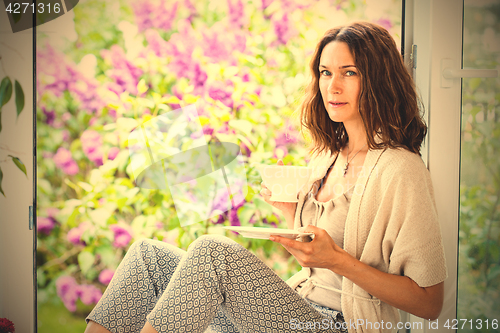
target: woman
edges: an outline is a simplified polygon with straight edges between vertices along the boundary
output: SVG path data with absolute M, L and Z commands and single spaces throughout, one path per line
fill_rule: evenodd
M 261 193 L 265 200 L 282 211 L 290 228 L 299 228 L 315 234 L 312 240 L 297 241 L 275 236 L 270 239 L 285 246 L 304 268 L 286 283 L 246 249 L 225 237 L 205 236 L 195 241 L 186 253 L 164 243 L 152 241 L 136 242 L 128 252 L 103 297 L 89 316 L 86 332 L 202 332 L 206 330 L 220 332 L 339 332 L 392 331 L 398 328 L 398 308 L 429 320 L 438 318 L 443 302 L 443 284 L 446 274 L 443 250 L 430 177 L 418 153 L 427 128 L 420 118 L 414 86 L 393 40 L 385 29 L 369 23 L 356 23 L 327 31 L 317 47 L 311 63 L 313 77 L 301 107 L 302 124 L 310 133 L 313 145 L 312 177 L 299 195 L 299 203 L 270 202 L 271 193 L 263 183 Z

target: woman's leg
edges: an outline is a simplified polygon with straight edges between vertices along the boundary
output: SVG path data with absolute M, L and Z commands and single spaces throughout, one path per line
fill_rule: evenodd
M 121 263 L 101 299 L 89 315 L 87 321 L 92 321 L 112 332 L 140 332 L 146 321 L 146 315 L 152 310 L 161 294 L 168 284 L 173 273 L 185 251 L 163 242 L 151 240 L 142 240 L 134 243 L 130 248 Z M 87 331 L 92 332 L 90 324 Z
M 219 236 L 202 236 L 191 245 L 172 277 L 168 286 L 147 319 L 155 330 L 162 333 L 169 332 L 204 332 L 216 315 L 221 306 L 229 319 L 240 332 L 288 332 L 298 331 L 302 328 L 309 332 L 335 332 L 330 322 L 292 289 L 268 267 L 248 250 L 228 238 Z M 307 326 L 308 322 L 315 326 Z
M 134 243 L 128 251 L 101 299 L 87 318 L 88 325 L 85 333 L 126 332 L 140 332 L 146 321 L 146 316 L 153 308 L 167 286 L 180 260 L 186 252 L 172 245 L 163 242 L 152 240 L 142 240 Z M 221 310 L 212 323 L 213 332 L 237 332 Z

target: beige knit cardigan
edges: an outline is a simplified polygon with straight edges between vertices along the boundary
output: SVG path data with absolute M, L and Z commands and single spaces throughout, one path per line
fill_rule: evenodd
M 441 234 L 430 176 L 420 156 L 403 149 L 387 149 L 368 150 L 362 172 L 358 177 L 345 224 L 344 250 L 362 262 L 387 273 L 409 277 L 421 287 L 432 286 L 446 280 L 447 272 Z M 342 284 L 342 311 L 350 333 L 357 332 L 394 332 L 399 318 L 399 311 L 388 304 L 376 299 L 344 276 Z M 302 226 L 301 213 L 307 194 L 313 187 L 318 185 L 335 158 L 335 154 L 324 153 L 311 159 L 309 166 L 313 168 L 313 172 L 306 186 L 301 190 L 294 221 L 294 229 Z M 393 329 L 375 329 L 383 320 L 386 328 L 389 320 Z M 372 322 L 372 330 L 366 322 Z M 364 325 L 355 325 L 360 324 L 362 319 Z

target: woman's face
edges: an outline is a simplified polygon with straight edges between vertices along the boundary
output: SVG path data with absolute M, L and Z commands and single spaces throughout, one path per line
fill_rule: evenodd
M 319 86 L 325 108 L 328 113 L 331 120 L 335 122 L 343 122 L 345 125 L 350 122 L 362 122 L 361 116 L 359 112 L 358 105 L 361 87 L 361 80 L 359 72 L 355 65 L 354 58 L 351 53 L 348 46 L 345 42 L 334 41 L 326 45 L 323 50 L 320 59 L 319 69 L 320 75 L 319 82 Z

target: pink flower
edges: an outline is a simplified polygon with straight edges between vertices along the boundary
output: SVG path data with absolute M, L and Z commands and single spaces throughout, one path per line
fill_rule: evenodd
M 381 18 L 377 20 L 374 22 L 380 25 L 386 29 L 389 30 L 393 27 L 393 24 L 389 19 L 385 18 Z
M 284 130 L 281 131 L 277 133 L 275 140 L 276 147 L 280 146 L 284 146 L 296 144 L 299 140 L 298 137 L 298 133 L 296 132 L 291 124 L 287 124 Z
M 44 234 L 49 235 L 52 230 L 55 226 L 56 224 L 55 220 L 49 217 L 37 217 L 37 229 L 39 233 L 43 233 Z
M 208 88 L 208 96 L 215 100 L 218 100 L 230 108 L 233 108 L 234 104 L 233 100 L 232 99 L 232 93 L 233 89 L 232 84 L 230 81 L 226 83 L 218 82 L 217 82 Z
M 92 130 L 87 130 L 82 133 L 80 139 L 83 151 L 89 159 L 93 162 L 98 166 L 102 165 L 103 163 L 102 140 L 101 136 L 96 131 Z
M 102 293 L 98 288 L 93 285 L 90 285 L 87 284 L 83 285 L 77 286 L 77 294 L 80 298 L 83 304 L 88 305 L 92 304 L 96 304 L 100 299 L 102 297 Z
M 203 38 L 201 42 L 204 55 L 209 58 L 213 62 L 218 63 L 224 61 L 226 61 L 231 64 L 236 64 L 236 59 L 233 52 L 237 51 L 243 53 L 246 48 L 246 37 L 244 33 L 238 30 L 228 30 L 228 28 L 219 24 L 214 24 L 208 31 L 202 32 Z
M 178 2 L 175 2 L 170 8 L 165 0 L 162 0 L 156 3 L 154 1 L 146 0 L 139 2 L 135 2 L 133 5 L 134 12 L 136 16 L 136 22 L 140 32 L 150 28 L 156 28 L 166 30 L 170 30 L 177 14 Z
M 46 211 L 49 218 L 53 219 L 54 221 L 55 223 L 56 221 L 56 216 L 59 212 L 59 209 L 52 207 L 48 207 Z
M 276 19 L 273 21 L 274 29 L 277 39 L 276 43 L 279 45 L 280 44 L 286 44 L 295 34 L 295 32 L 289 20 L 288 15 L 286 12 L 280 19 Z
M 63 172 L 69 175 L 74 175 L 78 173 L 79 171 L 78 165 L 76 163 L 73 159 L 70 151 L 62 147 L 60 147 L 57 152 L 53 157 L 54 162 L 56 165 L 56 167 L 60 168 Z
M 75 245 L 86 245 L 86 243 L 81 239 L 82 237 L 82 235 L 85 230 L 85 228 L 80 225 L 80 226 L 70 229 L 67 234 L 67 240 Z
M 168 55 L 169 49 L 169 45 L 160 35 L 157 30 L 155 30 L 150 29 L 145 32 L 145 37 L 148 43 L 148 47 L 159 57 L 164 57 Z
M 251 151 L 249 147 L 242 141 L 241 143 L 240 141 L 240 150 L 242 150 L 246 156 L 250 157 L 251 155 Z
M 283 146 L 279 146 L 275 148 L 273 152 L 273 157 L 276 158 L 281 159 L 285 157 L 288 153 L 288 151 L 287 147 Z
M 231 225 L 232 226 L 241 226 L 241 223 L 237 214 L 237 209 L 234 208 L 230 210 L 228 214 L 228 218 Z
M 87 305 L 94 304 L 98 302 L 102 296 L 102 292 L 96 287 L 92 285 L 79 285 L 73 277 L 69 276 L 62 276 L 57 279 L 56 283 L 56 287 L 57 293 L 60 298 L 63 302 L 67 309 L 72 312 L 76 312 L 76 301 L 80 298 L 82 302 Z
M 274 0 L 260 0 L 262 1 L 261 10 L 263 10 L 263 11 L 268 7 L 269 7 Z
M 55 123 L 54 122 L 56 115 L 54 110 L 48 111 L 46 109 L 43 105 L 42 107 L 42 111 L 46 118 L 45 121 L 47 125 L 51 126 Z
M 240 0 L 236 0 L 235 4 L 232 3 L 232 0 L 227 0 L 228 6 L 228 14 L 229 24 L 232 30 L 233 29 L 241 29 L 245 24 L 245 18 L 243 2 Z
M 42 96 L 47 92 L 51 92 L 57 97 L 61 97 L 65 91 L 69 91 L 77 101 L 80 101 L 80 109 L 92 113 L 96 112 L 106 105 L 103 98 L 99 95 L 98 90 L 100 83 L 96 80 L 85 77 L 77 68 L 76 64 L 67 59 L 65 55 L 61 52 L 56 51 L 50 44 L 46 43 L 37 50 L 37 62 L 40 66 L 37 66 L 37 86 L 39 95 Z M 47 119 L 50 125 L 50 116 Z
M 142 70 L 136 66 L 126 58 L 126 55 L 121 47 L 117 45 L 113 45 L 110 50 L 102 50 L 101 55 L 106 61 L 110 62 L 113 67 L 112 69 L 108 70 L 106 74 L 118 84 L 121 88 L 119 92 L 120 93 L 127 91 L 133 94 L 137 94 L 137 85 L 142 74 Z
M 120 225 L 116 224 L 110 226 L 110 229 L 113 231 L 114 235 L 114 239 L 113 246 L 118 247 L 126 247 L 129 243 L 132 238 L 132 234 L 130 228 L 127 226 Z
M 191 24 L 194 18 L 194 17 L 199 16 L 197 13 L 196 8 L 192 2 L 190 1 L 192 0 L 184 0 L 184 5 L 189 11 L 189 15 L 187 19 Z
M 121 150 L 117 147 L 112 147 L 108 152 L 108 160 L 114 160 L 120 151 Z
M 114 271 L 110 269 L 104 269 L 99 275 L 98 279 L 100 283 L 101 283 L 104 285 L 108 285 L 110 282 L 114 274 Z
M 58 295 L 63 302 L 65 306 L 68 310 L 72 312 L 76 311 L 76 302 L 78 298 L 78 285 L 76 281 L 73 277 L 69 276 L 60 276 L 56 281 L 56 290 Z

